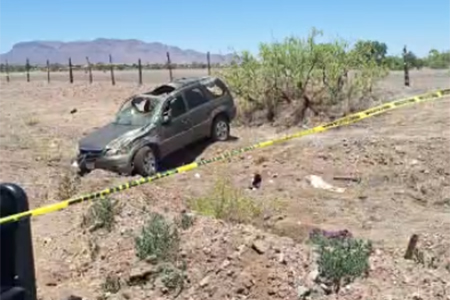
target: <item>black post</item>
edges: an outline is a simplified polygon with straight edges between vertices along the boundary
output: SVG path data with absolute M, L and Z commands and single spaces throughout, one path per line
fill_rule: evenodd
M 73 81 L 73 71 L 72 66 L 73 68 L 71 59 L 69 56 L 69 80 L 72 85 Z
M 46 62 L 47 68 L 47 80 L 49 84 L 50 82 L 50 64 L 48 58 Z
M 116 85 L 115 84 L 114 69 L 112 61 L 112 57 L 110 53 L 109 55 L 109 61 L 110 65 L 111 79 L 112 85 Z
M 139 81 L 139 85 L 142 85 L 143 81 L 142 83 L 142 67 L 141 60 L 139 57 L 138 62 L 138 69 Z
M 211 66 L 210 57 L 210 53 L 208 50 L 207 55 L 207 61 L 208 75 L 211 75 Z
M 1 300 L 15 299 L 19 300 L 36 300 L 35 270 L 33 254 L 33 250 L 30 223 L 30 218 L 11 223 L 5 223 L 0 226 L 1 234 L 0 254 L 1 258 L 1 274 L 0 278 L 1 284 Z M 14 214 L 29 210 L 27 195 L 22 188 L 14 184 L 8 183 L 0 184 L 0 213 L 1 217 L 5 217 Z
M 30 82 L 30 72 L 29 74 L 30 68 L 29 60 L 30 59 L 26 58 L 26 70 L 27 82 Z
M 174 80 L 173 79 L 172 67 L 171 62 L 170 56 L 169 52 L 166 52 L 167 59 L 167 63 L 169 72 L 170 81 Z
M 92 84 L 93 80 L 92 71 L 92 67 L 88 57 L 86 57 L 86 61 L 88 66 L 89 78 L 89 83 Z
M 6 81 L 9 82 L 10 82 L 9 69 L 8 59 L 7 61 L 6 59 L 6 66 L 5 64 L 6 70 Z
M 408 58 L 408 54 L 406 44 L 403 49 L 403 53 L 404 67 L 404 85 L 409 87 L 410 85 L 409 71 Z

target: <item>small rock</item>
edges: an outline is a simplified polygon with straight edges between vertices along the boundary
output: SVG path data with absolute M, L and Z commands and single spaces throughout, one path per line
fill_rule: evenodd
M 318 270 L 314 270 L 310 272 L 307 277 L 307 281 L 312 284 L 316 281 L 319 276 L 319 272 Z
M 418 293 L 414 293 L 416 294 L 413 294 L 412 299 L 415 300 L 421 300 L 425 299 L 418 294 Z
M 275 287 L 269 287 L 268 291 L 268 295 L 274 296 L 273 295 L 277 294 L 277 288 Z
M 328 295 L 332 293 L 332 288 L 326 284 L 322 283 L 323 284 L 320 284 L 321 289 Z
M 304 286 L 300 285 L 297 288 L 297 295 L 299 299 L 303 299 L 310 294 L 311 290 L 308 288 Z
M 132 285 L 138 284 L 143 282 L 147 280 L 149 276 L 153 274 L 156 271 L 154 266 L 142 262 L 135 266 L 130 272 L 128 279 L 129 284 Z
M 220 269 L 224 269 L 228 267 L 229 266 L 231 262 L 227 259 L 225 259 L 222 264 L 221 263 Z
M 283 253 L 279 253 L 278 260 L 279 263 L 283 264 L 287 264 L 287 262 L 285 258 L 285 255 Z
M 83 300 L 83 298 L 75 295 L 69 295 L 68 297 L 64 297 L 63 300 Z
M 209 280 L 210 280 L 209 276 L 204 277 L 202 280 L 201 280 L 199 284 L 202 288 L 207 286 L 209 284 Z
M 252 249 L 253 249 L 259 254 L 263 254 L 268 250 L 269 246 L 264 241 L 260 240 L 257 240 L 252 243 Z

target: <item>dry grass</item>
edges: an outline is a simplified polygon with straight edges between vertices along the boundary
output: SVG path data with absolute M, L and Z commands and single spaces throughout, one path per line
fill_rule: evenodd
M 234 223 L 250 223 L 261 216 L 263 210 L 262 205 L 252 198 L 244 194 L 244 192 L 236 188 L 231 183 L 231 179 L 223 178 L 218 180 L 212 190 L 202 197 L 194 198 L 188 200 L 188 205 L 190 209 L 201 214 Z

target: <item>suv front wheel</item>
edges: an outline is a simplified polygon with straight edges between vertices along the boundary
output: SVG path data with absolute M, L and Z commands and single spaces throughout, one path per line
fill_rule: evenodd
M 229 139 L 230 133 L 230 125 L 228 120 L 225 116 L 221 115 L 220 115 L 215 118 L 213 122 L 211 135 L 214 141 L 225 141 Z
M 152 148 L 148 146 L 144 146 L 138 150 L 135 156 L 133 161 L 135 172 L 140 175 L 144 177 L 150 176 L 154 175 L 157 171 L 157 157 L 155 153 Z

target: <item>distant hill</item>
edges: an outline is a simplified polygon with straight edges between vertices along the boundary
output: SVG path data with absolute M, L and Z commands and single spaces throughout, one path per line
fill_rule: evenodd
M 90 63 L 108 63 L 110 53 L 113 59 L 113 63 L 131 64 L 135 64 L 140 57 L 143 64 L 162 64 L 167 62 L 166 52 L 170 52 L 171 62 L 181 64 L 187 64 L 195 62 L 201 63 L 206 62 L 206 53 L 199 52 L 194 50 L 185 49 L 156 42 L 149 43 L 138 40 L 131 39 L 127 40 L 99 38 L 91 41 L 74 41 L 70 42 L 50 41 L 34 41 L 22 42 L 15 44 L 9 52 L 0 55 L 0 63 L 4 63 L 7 59 L 9 64 L 17 64 L 24 65 L 27 57 L 30 61 L 31 65 L 44 65 L 48 59 L 51 63 L 68 64 L 68 58 L 71 58 L 73 64 L 86 64 L 86 57 L 89 57 Z M 231 53 L 224 55 L 211 53 L 211 63 L 224 63 L 230 61 L 232 57 Z

